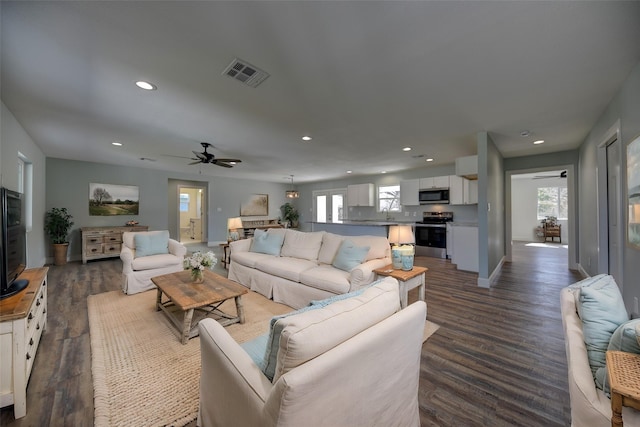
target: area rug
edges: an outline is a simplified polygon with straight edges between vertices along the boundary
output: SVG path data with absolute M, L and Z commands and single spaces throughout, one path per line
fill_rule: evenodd
M 128 296 L 118 290 L 88 297 L 88 305 L 94 389 L 94 423 L 95 427 L 108 426 L 183 426 L 196 419 L 198 407 L 200 360 L 199 338 L 191 339 L 185 346 L 180 343 L 177 330 L 166 318 L 164 314 L 155 310 L 156 290 Z M 254 292 L 250 292 L 242 297 L 245 310 L 245 323 L 231 325 L 226 328 L 232 337 L 241 344 L 266 332 L 269 319 L 274 315 L 291 311 L 291 307 L 273 302 Z M 424 335 L 424 341 L 437 330 L 438 326 L 427 320 Z M 220 308 L 235 313 L 235 303 L 231 300 Z

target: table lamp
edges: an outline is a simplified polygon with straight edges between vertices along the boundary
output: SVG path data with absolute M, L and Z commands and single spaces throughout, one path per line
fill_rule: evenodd
M 243 226 L 242 221 L 240 217 L 236 217 L 234 218 L 230 218 L 229 217 L 227 226 L 229 231 L 229 241 L 235 241 L 239 239 L 239 234 L 238 230 L 242 228 L 243 228 Z
M 395 225 L 389 227 L 389 233 L 388 238 L 390 243 L 393 244 L 391 251 L 392 251 L 392 264 L 394 269 L 412 270 L 413 264 L 414 249 L 412 245 L 415 241 L 415 237 L 411 225 Z M 403 255 L 406 261 L 407 262 L 403 263 Z

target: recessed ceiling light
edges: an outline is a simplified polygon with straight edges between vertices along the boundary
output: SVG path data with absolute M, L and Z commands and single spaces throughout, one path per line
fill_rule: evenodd
M 117 146 L 122 146 L 122 143 L 118 141 L 114 141 L 113 140 L 112 145 Z
M 312 137 L 308 136 L 303 136 L 302 139 L 304 141 L 308 141 L 312 140 Z
M 347 170 L 346 172 L 347 174 L 351 174 L 353 172 L 351 170 Z
M 405 147 L 401 150 L 406 151 L 410 151 L 413 149 L 410 147 Z
M 381 174 L 386 174 L 387 172 L 388 171 L 385 170 L 381 171 Z
M 156 90 L 157 88 L 154 84 L 144 81 L 138 81 L 135 83 L 139 88 L 150 91 L 152 90 Z
M 424 161 L 429 162 L 431 162 L 435 160 L 432 158 L 428 158 Z
M 542 140 L 537 140 L 532 143 L 535 145 L 543 144 L 546 141 Z

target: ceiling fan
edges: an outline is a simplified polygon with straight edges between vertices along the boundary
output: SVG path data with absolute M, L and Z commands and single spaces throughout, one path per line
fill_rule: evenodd
M 554 178 L 567 178 L 567 171 L 565 170 L 558 175 L 538 175 L 533 177 L 533 179 L 537 179 Z
M 208 147 L 212 147 L 212 144 L 205 142 L 201 142 L 202 145 L 205 151 L 201 152 L 192 151 L 196 157 L 190 159 L 195 161 L 188 164 L 192 165 L 200 163 L 209 164 L 213 164 L 224 167 L 231 168 L 234 164 L 242 162 L 238 159 L 220 158 L 216 158 L 214 154 L 207 152 Z

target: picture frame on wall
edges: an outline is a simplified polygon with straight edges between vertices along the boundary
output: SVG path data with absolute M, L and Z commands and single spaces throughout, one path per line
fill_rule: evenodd
M 138 186 L 107 184 L 99 183 L 89 183 L 89 216 L 139 215 L 139 191 Z
M 627 198 L 628 202 L 627 227 L 627 241 L 629 245 L 640 250 L 640 134 L 627 146 Z
M 240 212 L 240 216 L 268 216 L 268 194 L 255 194 L 250 196 L 245 202 L 241 203 Z

